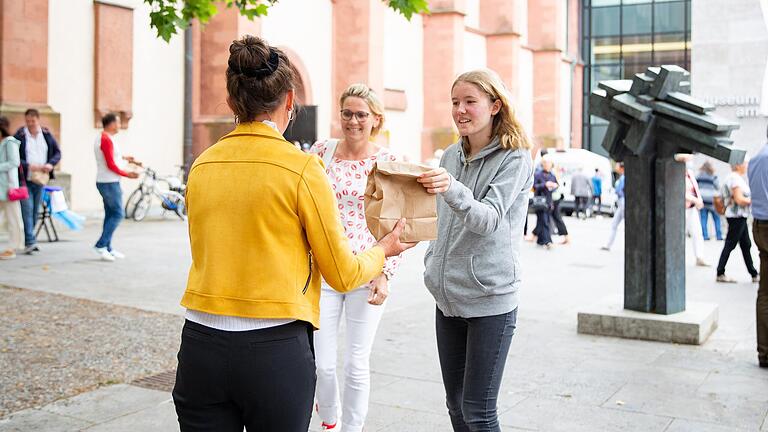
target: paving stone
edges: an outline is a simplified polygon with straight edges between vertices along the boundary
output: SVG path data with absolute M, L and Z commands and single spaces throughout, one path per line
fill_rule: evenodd
M 664 416 L 658 416 L 641 413 L 623 411 L 586 405 L 575 404 L 553 399 L 532 397 L 523 401 L 500 416 L 501 425 L 523 428 L 527 428 L 544 432 L 602 432 L 629 431 L 646 432 L 663 432 L 672 419 Z
M 166 393 L 167 399 L 154 406 L 102 423 L 84 430 L 90 432 L 125 432 L 148 431 L 155 431 L 170 432 L 179 431 L 179 427 L 174 405 L 170 395 Z
M 682 419 L 675 419 L 665 432 L 742 432 L 745 430 L 738 428 L 718 425 L 714 424 Z
M 755 430 L 760 427 L 768 411 L 768 403 L 750 400 L 743 397 L 720 394 L 704 394 L 684 389 L 672 384 L 664 388 L 657 387 L 653 388 L 640 383 L 631 383 L 626 385 L 608 401 L 601 406 L 608 408 L 700 421 L 726 426 Z
M 101 388 L 95 391 L 86 393 L 50 404 L 41 409 L 56 414 L 88 421 L 101 423 L 155 406 L 169 399 L 169 393 L 146 389 L 124 384 L 120 384 Z
M 741 396 L 749 400 L 756 401 L 768 402 L 768 373 L 764 373 L 764 377 L 752 377 L 740 375 L 732 375 L 712 373 L 705 380 L 702 385 L 698 389 L 700 393 L 708 394 Z
M 14 413 L 0 420 L 0 432 L 72 432 L 81 430 L 93 424 L 93 423 L 83 420 L 35 409 L 29 409 Z

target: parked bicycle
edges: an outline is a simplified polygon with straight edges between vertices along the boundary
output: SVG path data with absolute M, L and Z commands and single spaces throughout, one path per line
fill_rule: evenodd
M 174 176 L 158 176 L 156 172 L 147 166 L 143 172 L 142 180 L 137 189 L 132 192 L 125 205 L 125 218 L 131 218 L 135 221 L 140 221 L 145 218 L 149 211 L 155 198 L 159 199 L 164 212 L 169 211 L 173 211 L 181 220 L 186 220 L 186 208 L 184 194 L 186 187 L 183 181 L 183 166 L 180 170 L 182 177 Z

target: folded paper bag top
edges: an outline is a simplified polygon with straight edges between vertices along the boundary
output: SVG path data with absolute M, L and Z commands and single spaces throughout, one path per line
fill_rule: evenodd
M 433 240 L 437 239 L 437 222 L 436 195 L 428 193 L 424 187 L 416 179 L 423 173 L 434 168 L 405 162 L 383 161 L 377 161 L 368 177 L 365 195 L 365 215 L 368 228 L 378 241 L 393 229 L 400 218 L 406 218 L 406 226 L 399 239 L 404 242 L 409 242 Z

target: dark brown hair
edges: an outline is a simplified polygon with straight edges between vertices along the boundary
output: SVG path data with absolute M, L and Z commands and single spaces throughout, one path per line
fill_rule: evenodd
M 8 118 L 4 116 L 0 116 L 0 138 L 4 138 L 10 136 L 9 130 L 10 124 Z
M 32 108 L 25 110 L 25 117 L 29 116 L 39 118 L 40 116 L 39 111 L 36 109 Z
M 228 97 L 228 102 L 239 122 L 252 122 L 257 115 L 273 111 L 279 107 L 288 91 L 294 89 L 298 74 L 283 51 L 277 48 L 269 46 L 263 39 L 249 35 L 245 35 L 239 40 L 234 41 L 230 46 L 230 54 L 226 73 Z

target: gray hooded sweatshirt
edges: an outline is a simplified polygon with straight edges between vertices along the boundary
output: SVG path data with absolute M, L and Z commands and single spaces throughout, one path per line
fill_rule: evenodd
M 468 161 L 461 140 L 446 149 L 440 163 L 452 177 L 450 188 L 437 199 L 438 223 L 438 239 L 431 242 L 426 252 L 424 281 L 444 315 L 468 318 L 503 314 L 516 309 L 518 301 L 517 294 L 521 281 L 519 255 L 528 203 L 528 193 L 532 186 L 533 166 L 529 150 L 504 150 L 497 137 Z

